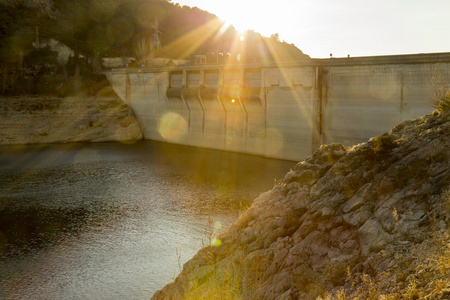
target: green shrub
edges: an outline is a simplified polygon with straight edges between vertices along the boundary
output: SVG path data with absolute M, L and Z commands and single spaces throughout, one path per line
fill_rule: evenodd
M 387 134 L 385 134 L 378 136 L 374 141 L 374 152 L 377 154 L 385 154 L 397 146 L 397 144 L 392 136 L 391 136 Z
M 437 100 L 434 104 L 434 108 L 440 112 L 446 111 L 450 109 L 450 90 L 447 94 L 438 101 Z

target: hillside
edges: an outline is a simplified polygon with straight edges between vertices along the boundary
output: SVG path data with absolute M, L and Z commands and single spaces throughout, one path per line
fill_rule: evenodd
M 184 265 L 176 279 L 154 295 L 152 299 L 419 299 L 448 299 L 450 295 L 450 167 L 450 110 L 401 123 L 390 132 L 348 149 L 338 144 L 324 145 L 304 161 L 300 163 L 269 191 L 261 194 L 233 226 L 215 239 L 214 229 L 210 228 L 206 235 L 206 246 Z
M 70 81 L 74 77 L 89 77 L 100 69 L 108 67 L 102 64 L 105 59 L 118 58 L 123 62 L 119 67 L 132 67 L 151 66 L 152 57 L 194 61 L 195 55 L 205 55 L 208 63 L 221 63 L 249 61 L 261 61 L 309 59 L 297 46 L 279 41 L 277 33 L 268 38 L 252 31 L 247 32 L 245 40 L 240 42 L 240 35 L 233 26 L 228 26 L 214 15 L 195 7 L 180 6 L 167 0 L 82 0 L 74 1 L 52 0 L 33 1 L 19 0 L 0 0 L 0 91 L 2 95 L 53 94 L 55 88 Z

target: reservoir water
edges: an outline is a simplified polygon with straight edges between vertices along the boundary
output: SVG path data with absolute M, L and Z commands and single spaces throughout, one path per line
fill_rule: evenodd
M 179 271 L 178 259 L 182 265 L 201 248 L 210 218 L 216 228 L 226 229 L 259 194 L 272 188 L 274 181 L 282 178 L 296 162 L 270 159 L 256 156 L 179 146 L 163 143 L 147 141 L 133 144 L 68 144 L 29 146 L 0 146 L 0 299 L 149 299 L 156 291 L 175 278 Z

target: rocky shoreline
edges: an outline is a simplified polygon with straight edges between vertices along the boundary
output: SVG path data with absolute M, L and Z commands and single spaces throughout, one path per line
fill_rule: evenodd
M 185 264 L 176 279 L 154 295 L 153 299 L 449 299 L 450 292 L 450 110 L 401 123 L 389 132 L 348 149 L 339 144 L 325 145 L 304 161 L 300 163 L 269 191 L 262 194 L 228 231 L 210 240 L 211 244 L 201 250 Z
M 60 98 L 30 97 L 12 97 L 10 98 L 0 98 L 0 145 L 36 144 L 43 143 L 95 142 L 108 142 L 112 141 L 129 142 L 139 140 L 143 138 L 141 129 L 131 110 L 117 97 L 76 97 Z

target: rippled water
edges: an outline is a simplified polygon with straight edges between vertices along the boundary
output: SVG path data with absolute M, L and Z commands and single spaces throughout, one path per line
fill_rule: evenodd
M 200 249 L 209 217 L 224 229 L 237 219 L 240 211 L 262 192 L 267 190 L 293 166 L 294 162 L 268 159 L 247 155 L 179 146 L 147 141 L 131 145 L 121 144 L 78 144 L 14 147 L 0 147 L 0 299 L 149 299 L 152 294 L 174 278 L 178 272 L 177 250 L 183 263 Z

